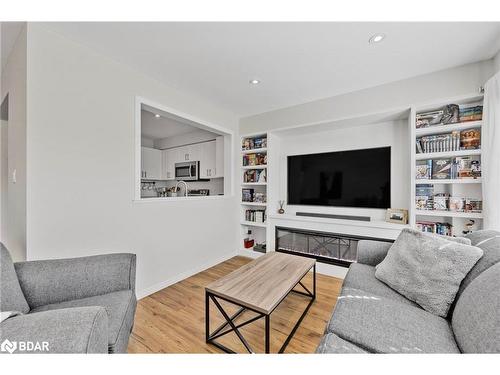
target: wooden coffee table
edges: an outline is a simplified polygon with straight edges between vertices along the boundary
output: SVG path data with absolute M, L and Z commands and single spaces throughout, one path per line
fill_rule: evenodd
M 314 259 L 274 252 L 270 252 L 258 258 L 207 286 L 205 292 L 205 298 L 206 342 L 214 345 L 226 352 L 231 353 L 235 352 L 214 340 L 234 331 L 249 353 L 253 353 L 252 349 L 241 333 L 240 328 L 261 318 L 265 318 L 265 352 L 270 353 L 270 315 L 276 308 L 291 292 L 300 294 L 312 298 L 280 349 L 279 354 L 284 351 L 316 297 L 316 263 Z M 212 301 L 223 316 L 226 322 L 210 333 L 210 316 L 209 312 L 210 300 Z M 219 300 L 223 300 L 241 307 L 238 311 L 230 317 L 222 307 Z M 313 270 L 313 285 L 312 292 L 303 285 L 302 280 L 311 269 Z M 245 322 L 238 323 L 234 322 L 243 312 L 248 310 L 258 314 Z M 297 285 L 301 286 L 305 291 L 294 290 Z

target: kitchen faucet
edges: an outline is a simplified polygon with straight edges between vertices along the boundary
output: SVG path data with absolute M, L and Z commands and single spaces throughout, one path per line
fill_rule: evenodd
M 177 192 L 178 186 L 181 183 L 183 183 L 185 188 L 185 197 L 188 197 L 188 186 L 186 182 L 182 180 L 180 180 L 176 183 L 175 188 L 175 192 Z

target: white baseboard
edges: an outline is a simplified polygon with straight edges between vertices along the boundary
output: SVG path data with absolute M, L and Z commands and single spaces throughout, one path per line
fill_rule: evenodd
M 169 279 L 146 288 L 140 291 L 137 291 L 137 298 L 141 299 L 150 295 L 158 291 L 176 283 L 194 275 L 218 264 L 234 257 L 238 255 L 238 253 L 234 252 L 214 260 L 201 265 L 188 271 L 179 274 Z

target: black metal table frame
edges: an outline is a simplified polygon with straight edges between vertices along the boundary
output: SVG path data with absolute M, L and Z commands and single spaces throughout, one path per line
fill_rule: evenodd
M 239 330 L 241 328 L 261 318 L 265 318 L 265 353 L 270 353 L 270 317 L 273 312 L 291 292 L 306 296 L 311 298 L 307 306 L 277 353 L 283 353 L 316 298 L 316 264 L 312 266 L 313 271 L 313 287 L 312 293 L 301 281 L 307 276 L 309 272 L 307 272 L 268 314 L 263 313 L 251 308 L 235 302 L 223 297 L 205 290 L 205 324 L 206 342 L 215 346 L 227 353 L 237 353 L 225 346 L 219 343 L 215 340 L 231 332 L 234 332 L 250 354 L 254 352 Z M 210 334 L 210 299 L 213 302 L 226 321 Z M 219 303 L 218 299 L 223 300 L 241 308 L 231 316 L 227 314 Z M 252 311 L 258 315 L 236 325 L 235 320 L 246 310 Z M 299 284 L 306 292 L 293 289 Z M 228 326 L 231 326 L 228 330 L 223 330 Z

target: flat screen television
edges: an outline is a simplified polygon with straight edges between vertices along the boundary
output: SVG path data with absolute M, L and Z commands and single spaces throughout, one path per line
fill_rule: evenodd
M 288 156 L 288 205 L 296 205 L 327 206 L 373 208 L 389 208 L 391 200 L 391 148 L 387 147 L 303 155 Z

